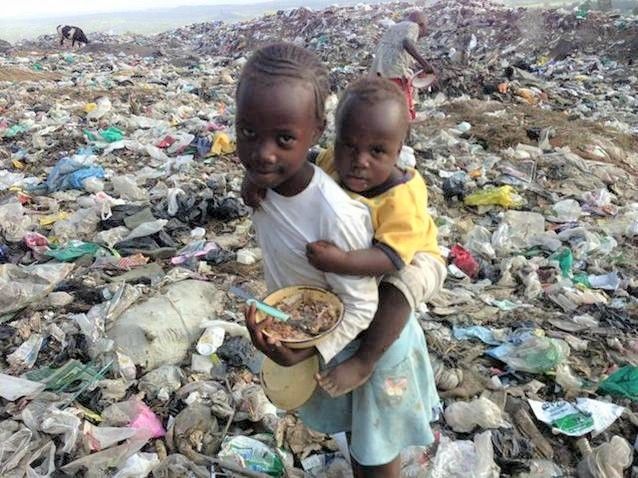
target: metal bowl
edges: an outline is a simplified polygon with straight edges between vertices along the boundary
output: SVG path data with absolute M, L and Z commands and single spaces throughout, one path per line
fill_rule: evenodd
M 313 347 L 327 338 L 339 325 L 343 319 L 345 308 L 340 298 L 335 294 L 331 292 L 320 288 L 309 286 L 291 286 L 274 291 L 265 298 L 263 302 L 271 306 L 277 307 L 279 303 L 290 297 L 300 294 L 309 295 L 311 299 L 324 303 L 332 304 L 338 311 L 338 318 L 334 325 L 329 329 L 314 337 L 306 339 L 287 340 L 283 340 L 276 336 L 270 335 L 265 330 L 263 334 L 281 341 L 285 345 L 294 349 L 303 349 Z M 258 323 L 266 319 L 266 315 L 257 310 L 256 320 Z

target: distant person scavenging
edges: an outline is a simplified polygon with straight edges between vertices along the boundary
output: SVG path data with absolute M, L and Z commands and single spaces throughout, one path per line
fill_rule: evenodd
M 83 31 L 79 27 L 67 25 L 58 25 L 57 29 L 60 39 L 60 46 L 63 46 L 65 40 L 71 40 L 72 44 L 72 48 L 76 43 L 81 44 L 81 43 L 88 44 L 89 41 Z
M 427 18 L 422 12 L 414 11 L 409 14 L 405 20 L 390 27 L 383 36 L 377 48 L 371 70 L 373 74 L 389 79 L 398 85 L 405 95 L 411 119 L 416 120 L 416 112 L 414 107 L 413 88 L 411 81 L 412 74 L 411 67 L 414 60 L 419 63 L 425 73 L 434 73 L 434 70 L 429 62 L 425 60 L 417 50 L 416 42 L 427 34 Z

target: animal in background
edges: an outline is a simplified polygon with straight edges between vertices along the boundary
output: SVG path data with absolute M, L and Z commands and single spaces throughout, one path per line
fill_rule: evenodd
M 72 48 L 76 42 L 79 44 L 83 43 L 88 45 L 89 41 L 83 31 L 79 27 L 67 25 L 58 25 L 57 29 L 60 39 L 60 46 L 64 45 L 64 40 L 71 40 L 72 44 Z

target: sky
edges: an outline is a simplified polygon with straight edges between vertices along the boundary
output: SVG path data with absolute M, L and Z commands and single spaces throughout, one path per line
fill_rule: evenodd
M 238 4 L 245 3 L 257 3 L 261 0 L 62 0 L 21 0 L 17 1 L 11 0 L 4 0 L 0 13 L 0 19 L 20 17 L 26 18 L 31 17 L 57 17 L 67 15 L 73 15 L 95 13 L 124 11 L 141 10 L 156 8 L 174 7 L 184 5 Z

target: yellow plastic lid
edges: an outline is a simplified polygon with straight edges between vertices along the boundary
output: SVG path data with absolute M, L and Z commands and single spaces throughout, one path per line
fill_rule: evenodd
M 269 400 L 278 408 L 282 410 L 293 410 L 305 404 L 312 396 L 317 386 L 315 376 L 319 370 L 319 358 L 315 355 L 291 367 L 283 367 L 265 357 L 261 371 L 261 383 L 265 393 Z

